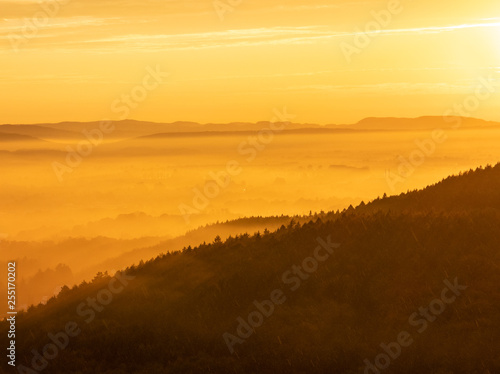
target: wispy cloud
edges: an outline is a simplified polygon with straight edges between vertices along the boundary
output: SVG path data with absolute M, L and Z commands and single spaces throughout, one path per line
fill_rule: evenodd
M 84 48 L 92 50 L 107 50 L 111 52 L 114 48 L 136 50 L 186 50 L 216 48 L 246 47 L 282 44 L 286 45 L 324 43 L 331 42 L 331 39 L 356 36 L 359 32 L 354 31 L 336 30 L 329 26 L 301 26 L 241 29 L 210 32 L 170 34 L 156 33 L 121 34 L 116 31 L 109 36 L 99 37 L 98 29 L 88 32 L 91 27 L 127 22 L 113 18 L 102 19 L 89 17 L 80 17 L 78 18 L 54 19 L 46 29 L 63 29 L 72 30 L 78 37 L 74 39 L 69 38 L 67 34 L 63 33 L 58 38 L 56 33 L 45 34 L 41 33 L 40 37 L 51 38 L 45 42 L 52 47 L 71 48 Z M 450 25 L 402 28 L 368 32 L 380 35 L 408 35 L 431 34 L 457 31 L 467 29 L 475 29 L 500 27 L 500 22 L 481 22 Z M 6 38 L 10 32 L 14 32 L 22 26 L 18 21 L 0 23 L 0 38 Z
M 60 29 L 82 29 L 91 26 L 101 26 L 107 24 L 115 24 L 123 22 L 116 18 L 106 18 L 84 17 L 71 17 L 69 18 L 53 18 L 43 26 L 39 28 L 43 30 Z M 0 23 L 0 34 L 15 33 L 22 33 L 25 23 L 25 19 L 13 18 L 4 18 Z M 64 35 L 58 34 L 58 36 L 63 36 Z
M 421 94 L 456 94 L 467 93 L 470 89 L 470 84 L 451 84 L 448 82 L 433 82 L 425 83 L 403 82 L 393 82 L 391 83 L 363 84 L 337 85 L 300 85 L 283 88 L 275 88 L 275 90 L 291 91 L 322 92 L 338 93 L 343 95 L 350 94 L 393 94 L 402 94 L 406 95 Z
M 491 28 L 500 26 L 500 22 L 489 22 L 487 23 L 481 23 L 465 24 L 442 26 L 435 26 L 427 27 L 413 28 L 395 29 L 383 30 L 379 32 L 375 31 L 369 33 L 388 34 L 428 34 L 461 30 L 464 29 Z M 358 33 L 353 33 L 350 35 L 354 35 Z

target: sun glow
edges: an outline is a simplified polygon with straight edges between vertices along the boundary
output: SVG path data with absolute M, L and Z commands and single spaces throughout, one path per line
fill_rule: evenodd
M 231 11 L 216 12 L 211 1 L 159 2 L 131 0 L 126 7 L 112 6 L 113 1 L 88 0 L 84 8 L 70 3 L 52 11 L 34 1 L 0 1 L 6 5 L 0 23 L 0 66 L 2 118 L 3 123 L 22 123 L 95 120 L 105 118 L 120 119 L 111 109 L 113 102 L 136 85 L 146 67 L 159 65 L 171 74 L 169 80 L 129 114 L 131 118 L 162 122 L 184 120 L 204 122 L 260 121 L 269 117 L 270 106 L 285 104 L 301 115 L 301 121 L 319 123 L 351 123 L 369 116 L 400 116 L 441 115 L 457 95 L 466 95 L 472 81 L 477 81 L 478 74 L 489 75 L 500 62 L 500 19 L 490 17 L 499 4 L 489 0 L 459 0 L 439 8 L 428 0 L 393 7 L 384 2 L 341 2 L 296 0 L 285 6 L 281 0 L 258 1 L 233 7 Z M 475 116 L 500 121 L 495 99 L 483 104 Z M 47 19 L 33 19 L 39 12 L 46 12 Z M 353 52 L 346 58 L 345 45 Z M 364 32 L 373 27 L 381 32 Z

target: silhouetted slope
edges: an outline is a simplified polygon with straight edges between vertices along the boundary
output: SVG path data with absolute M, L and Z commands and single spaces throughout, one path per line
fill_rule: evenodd
M 195 246 L 204 242 L 211 242 L 217 235 L 225 239 L 231 235 L 233 236 L 245 233 L 253 234 L 259 231 L 263 231 L 267 228 L 272 231 L 289 222 L 291 218 L 287 216 L 275 217 L 256 217 L 244 218 L 223 222 L 219 222 L 192 230 L 181 236 L 166 240 L 156 245 L 138 247 L 131 250 L 126 251 L 115 257 L 107 258 L 84 271 L 85 277 L 91 270 L 94 275 L 97 269 L 120 269 L 124 268 L 132 263 L 136 263 L 142 260 L 146 260 L 156 256 L 166 248 L 170 251 L 178 251 L 187 246 Z M 306 218 L 296 218 L 303 221 Z
M 92 316 L 85 303 L 109 287 L 110 277 L 99 275 L 93 283 L 62 291 L 58 298 L 18 316 L 18 356 L 26 365 L 33 356 L 30 349 L 40 350 L 50 341 L 47 334 L 62 331 L 69 320 L 78 323 L 82 333 L 70 339 L 69 346 L 50 362 L 46 372 L 55 373 L 270 373 L 363 373 L 366 358 L 372 363 L 383 350 L 379 344 L 395 342 L 403 330 L 409 333 L 413 342 L 391 361 L 383 373 L 443 373 L 500 372 L 500 321 L 499 260 L 500 190 L 493 188 L 498 181 L 498 166 L 448 179 L 426 190 L 373 203 L 373 207 L 384 202 L 394 208 L 401 201 L 402 210 L 372 212 L 362 208 L 348 210 L 327 221 L 319 219 L 303 224 L 292 223 L 272 233 L 250 236 L 244 235 L 166 255 L 128 269 L 127 274 L 134 277 L 88 324 L 84 321 Z M 283 304 L 274 306 L 274 313 L 251 331 L 243 344 L 236 344 L 232 355 L 222 337 L 225 332 L 237 335 L 238 317 L 245 319 L 257 309 L 253 301 L 269 300 L 274 289 L 280 289 L 286 298 Z M 314 256 L 319 238 L 341 244 L 319 263 L 317 270 L 308 272 L 294 292 L 290 276 L 281 277 L 295 265 L 303 266 L 306 258 Z M 461 209 L 445 210 L 449 199 L 462 198 L 477 183 L 491 184 L 480 189 L 489 193 L 478 206 L 457 201 Z M 412 212 L 410 206 L 405 196 L 420 196 L 418 211 Z M 423 307 L 437 309 L 436 299 L 448 300 L 436 317 Z M 454 281 L 468 288 L 443 292 Z M 444 202 L 439 212 L 433 204 L 436 199 Z M 1 323 L 0 334 L 5 337 L 6 323 Z M 412 319 L 415 313 L 426 313 L 433 321 L 418 315 Z M 448 197 L 451 188 L 462 192 Z M 78 315 L 78 308 L 87 314 Z
M 396 196 L 376 200 L 367 205 L 362 210 L 372 211 L 383 210 L 406 211 L 426 211 L 430 209 L 438 211 L 447 211 L 474 210 L 492 208 L 498 208 L 500 205 L 500 164 L 493 166 L 488 166 L 474 170 L 472 169 L 457 176 L 451 176 L 438 183 L 428 187 L 420 191 L 413 191 Z

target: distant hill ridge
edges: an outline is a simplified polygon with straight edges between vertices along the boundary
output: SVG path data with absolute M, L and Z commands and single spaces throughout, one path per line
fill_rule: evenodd
M 224 133 L 229 134 L 233 133 L 256 132 L 269 127 L 270 123 L 265 121 L 256 123 L 242 122 L 237 122 L 221 124 L 216 123 L 200 124 L 201 123 L 179 121 L 171 123 L 159 123 L 144 121 L 125 120 L 121 121 L 112 121 L 116 129 L 105 137 L 112 139 L 152 136 L 173 136 L 170 134 L 191 134 L 195 133 L 211 135 L 209 133 Z M 408 131 L 413 130 L 420 131 L 451 127 L 453 121 L 460 117 L 445 118 L 436 116 L 426 116 L 415 118 L 366 118 L 354 124 L 346 125 L 322 125 L 306 123 L 285 123 L 285 131 L 344 131 L 348 130 L 367 131 Z M 0 125 L 0 134 L 6 133 L 29 136 L 48 140 L 55 139 L 61 139 L 82 138 L 82 132 L 99 128 L 100 121 L 92 122 L 75 122 L 45 123 L 29 125 Z M 500 127 L 500 123 L 471 118 L 460 118 L 461 128 L 481 128 Z

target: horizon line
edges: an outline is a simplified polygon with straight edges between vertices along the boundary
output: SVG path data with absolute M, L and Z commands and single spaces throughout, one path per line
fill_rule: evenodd
M 203 123 L 189 120 L 178 120 L 171 122 L 163 122 L 147 120 L 141 120 L 130 118 L 120 120 L 106 119 L 84 121 L 74 120 L 67 120 L 52 122 L 22 123 L 1 123 L 0 126 L 36 126 L 49 125 L 72 124 L 84 124 L 106 122 L 118 123 L 123 122 L 134 122 L 164 125 L 171 125 L 183 123 L 188 123 L 202 126 L 215 125 L 248 124 L 270 123 L 274 121 L 264 120 L 256 121 L 255 122 L 249 121 L 214 122 Z M 349 123 L 329 123 L 323 124 L 312 122 L 275 121 L 277 123 L 288 123 L 296 125 L 314 125 L 322 127 L 333 126 L 352 126 L 367 120 L 416 120 L 426 118 L 456 119 L 459 118 L 467 120 L 474 120 L 479 121 L 500 123 L 500 120 L 493 120 L 475 117 L 469 117 L 454 115 L 450 116 L 440 115 L 422 115 L 415 117 L 410 117 L 372 116 L 364 117 L 357 122 Z

